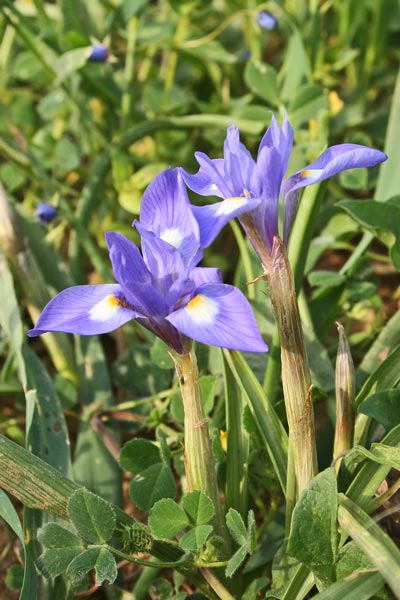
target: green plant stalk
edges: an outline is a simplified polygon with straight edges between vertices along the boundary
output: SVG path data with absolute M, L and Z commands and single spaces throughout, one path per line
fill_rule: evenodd
M 289 429 L 289 435 L 293 451 L 298 493 L 300 495 L 310 480 L 317 474 L 317 460 L 312 399 L 312 385 L 298 308 L 296 300 L 293 275 L 289 263 L 285 248 L 281 239 L 275 236 L 271 256 L 271 266 L 267 276 L 270 284 L 269 289 L 274 314 L 280 336 L 283 389 Z
M 178 58 L 178 49 L 185 36 L 190 22 L 190 18 L 187 14 L 181 17 L 179 22 L 172 42 L 174 47 L 170 51 L 167 62 L 167 66 L 164 81 L 164 98 L 168 100 L 174 81 Z
M 123 77 L 123 92 L 121 102 L 121 131 L 125 131 L 128 125 L 132 106 L 132 95 L 135 88 L 134 82 L 135 74 L 135 50 L 138 28 L 138 18 L 134 15 L 130 20 L 127 26 L 127 38 L 126 59 Z
M 261 436 L 265 444 L 283 493 L 286 495 L 287 467 L 288 455 L 288 439 L 287 434 L 280 420 L 273 407 L 269 401 L 256 377 L 243 357 L 239 352 L 224 350 L 224 355 L 231 370 L 239 386 L 247 397 L 249 405 L 254 415 Z
M 223 510 L 218 486 L 215 465 L 209 432 L 209 420 L 205 416 L 203 410 L 196 356 L 192 346 L 187 352 L 174 359 L 182 397 L 184 410 L 184 460 L 188 491 L 199 490 L 208 496 L 213 502 L 215 509 L 215 515 L 213 521 L 215 532 L 219 535 L 229 544 L 229 537 L 225 525 Z
M 237 510 L 243 518 L 246 518 L 248 507 L 248 464 L 249 442 L 248 435 L 243 426 L 242 419 L 243 408 L 242 397 L 242 392 L 238 386 L 230 370 L 225 356 L 223 356 L 224 372 L 225 405 L 227 440 L 227 469 L 226 478 L 225 501 L 226 509 L 233 508 Z
M 335 466 L 337 473 L 340 467 L 340 457 L 343 453 L 352 448 L 354 437 L 355 407 L 355 382 L 354 367 L 349 346 L 347 340 L 343 327 L 340 323 L 336 323 L 339 334 L 339 342 L 337 354 L 335 377 L 336 401 L 336 421 L 334 443 L 333 457 L 336 461 Z

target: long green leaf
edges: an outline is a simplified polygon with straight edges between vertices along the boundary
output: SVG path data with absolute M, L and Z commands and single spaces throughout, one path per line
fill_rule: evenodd
M 368 557 L 391 588 L 396 598 L 400 599 L 400 551 L 395 544 L 390 538 L 373 520 L 369 515 L 348 498 L 341 494 L 338 515 L 339 523 L 342 528 L 354 541 Z
M 337 582 L 325 590 L 312 597 L 315 600 L 367 600 L 382 589 L 384 582 L 380 574 L 375 571 L 361 571 L 355 573 L 349 577 L 342 581 Z
M 286 487 L 288 445 L 288 439 L 287 434 L 272 405 L 269 402 L 260 384 L 247 363 L 241 354 L 237 352 L 224 350 L 224 355 L 229 366 L 237 382 L 247 397 L 249 405 L 253 412 L 261 435 L 267 447 L 267 449 L 282 489 L 285 493 Z

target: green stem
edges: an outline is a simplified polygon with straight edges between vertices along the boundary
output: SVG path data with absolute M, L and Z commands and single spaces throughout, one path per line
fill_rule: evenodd
M 242 405 L 242 392 L 232 376 L 230 369 L 225 356 L 223 356 L 224 373 L 225 402 L 227 441 L 227 459 L 226 490 L 225 497 L 226 509 L 231 507 L 238 511 L 244 519 L 246 517 L 248 508 L 248 464 L 249 442 L 248 435 L 243 426 L 242 421 L 243 406 Z
M 133 90 L 135 89 L 134 83 L 135 73 L 135 50 L 138 28 L 138 17 L 132 17 L 127 26 L 127 32 L 128 36 L 127 41 L 126 58 L 123 81 L 123 91 L 121 103 L 121 131 L 124 131 L 128 127 L 131 110 Z
M 186 476 L 189 491 L 199 490 L 208 496 L 213 502 L 215 509 L 214 526 L 217 533 L 229 544 L 229 539 L 224 520 L 224 516 L 217 481 L 214 459 L 212 452 L 208 420 L 204 415 L 199 382 L 199 376 L 196 356 L 192 347 L 186 354 L 180 355 L 175 362 L 184 408 L 184 455 Z
M 177 65 L 178 55 L 178 48 L 183 40 L 186 34 L 190 20 L 189 16 L 185 14 L 180 20 L 173 39 L 173 49 L 169 53 L 168 60 L 164 83 L 164 98 L 168 100 L 173 84 Z
M 210 569 L 206 568 L 201 568 L 200 571 L 203 576 L 221 600 L 236 600 L 228 591 L 223 585 L 220 581 Z

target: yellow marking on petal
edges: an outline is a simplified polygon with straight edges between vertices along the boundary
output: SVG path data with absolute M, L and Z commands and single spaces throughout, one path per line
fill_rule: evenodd
M 217 212 L 217 216 L 219 216 L 223 214 L 229 214 L 231 210 L 233 210 L 240 204 L 245 202 L 247 198 L 243 197 L 239 196 L 240 197 L 232 197 L 224 199 L 219 205 L 219 208 Z
M 300 173 L 300 177 L 302 178 L 307 177 L 315 178 L 315 179 L 319 177 L 323 171 L 323 169 L 305 169 Z
M 89 312 L 89 317 L 94 320 L 99 321 L 105 321 L 112 317 L 116 310 L 118 310 L 120 307 L 127 308 L 129 307 L 121 300 L 117 297 L 112 295 L 108 295 L 103 299 L 92 307 L 92 308 Z
M 218 306 L 216 302 L 212 299 L 202 294 L 198 294 L 186 305 L 185 310 L 188 312 L 195 322 L 199 323 L 208 324 L 213 323 L 218 312 Z

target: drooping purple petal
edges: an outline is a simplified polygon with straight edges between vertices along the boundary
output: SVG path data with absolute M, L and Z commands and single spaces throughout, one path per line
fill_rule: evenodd
M 371 167 L 379 164 L 387 159 L 387 155 L 379 150 L 369 148 L 365 146 L 354 144 L 341 144 L 330 147 L 322 153 L 316 161 L 294 174 L 286 180 L 281 192 L 285 195 L 290 191 L 320 182 L 337 174 L 345 170 L 354 168 Z
M 178 310 L 166 317 L 176 328 L 188 337 L 204 343 L 235 350 L 254 352 L 266 352 L 268 348 L 262 339 L 255 320 L 252 310 L 245 297 L 237 288 L 226 284 L 206 284 L 201 286 L 196 290 L 196 294 L 185 307 Z
M 83 335 L 92 335 L 106 333 L 116 329 L 130 320 L 135 319 L 139 314 L 128 306 L 121 286 L 114 284 L 103 284 L 99 285 L 83 285 L 67 288 L 54 297 L 45 307 L 38 320 L 35 327 L 28 332 L 29 337 L 33 337 L 49 331 L 71 333 Z
M 196 152 L 195 157 L 200 166 L 199 171 L 195 174 L 190 174 L 180 167 L 181 175 L 187 186 L 193 191 L 200 195 L 209 196 L 215 196 L 223 198 L 232 196 L 233 195 L 225 176 L 224 169 L 224 159 L 211 159 L 205 154 L 201 152 Z
M 176 248 L 187 263 L 195 255 L 199 247 L 199 236 L 198 225 L 192 214 L 189 201 L 184 183 L 178 169 L 168 168 L 156 177 L 146 190 L 141 201 L 140 222 L 146 229 L 153 232 L 158 237 Z
M 369 148 L 365 146 L 354 144 L 341 144 L 330 147 L 319 156 L 317 160 L 288 178 L 283 184 L 281 189 L 285 211 L 284 237 L 284 241 L 287 241 L 294 218 L 297 207 L 297 201 L 298 195 L 296 191 L 307 186 L 321 182 L 343 171 L 354 168 L 372 167 L 379 164 L 387 159 L 387 155 L 379 150 Z
M 225 225 L 233 218 L 241 215 L 246 212 L 253 210 L 263 201 L 259 198 L 231 197 L 211 205 L 199 206 L 192 206 L 193 213 L 199 225 L 200 235 L 200 243 L 202 248 L 208 247 L 214 240 Z

